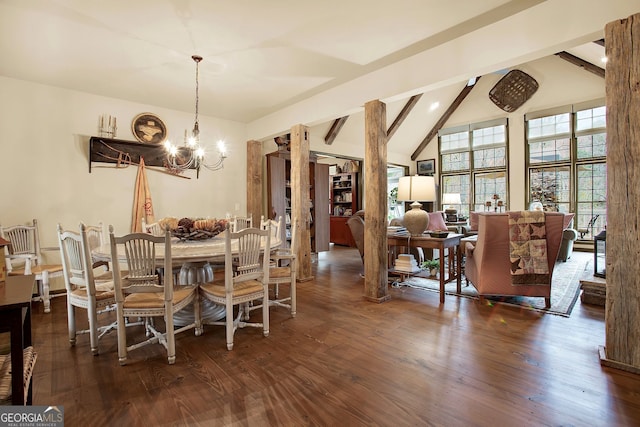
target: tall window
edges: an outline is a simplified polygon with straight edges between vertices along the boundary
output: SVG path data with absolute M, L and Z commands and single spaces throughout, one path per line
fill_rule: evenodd
M 529 114 L 525 117 L 526 125 L 529 201 L 541 201 L 546 211 L 575 212 L 574 226 L 580 233 L 582 239 L 590 239 L 605 227 L 606 221 L 606 113 L 603 99 L 587 103 L 563 107 L 548 111 Z
M 495 194 L 502 202 L 505 210 L 507 205 L 507 149 L 508 145 L 507 118 L 442 130 L 439 134 L 441 193 L 461 193 L 461 205 L 455 206 L 460 214 L 467 216 L 471 210 L 485 211 L 487 202 L 492 203 L 492 210 L 496 205 Z

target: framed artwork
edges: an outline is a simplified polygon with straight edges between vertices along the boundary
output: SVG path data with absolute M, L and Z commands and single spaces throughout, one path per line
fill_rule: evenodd
M 429 159 L 427 160 L 418 160 L 417 163 L 417 174 L 420 175 L 429 176 L 433 176 L 435 173 L 435 159 Z
M 167 130 L 165 125 L 159 117 L 152 113 L 141 113 L 134 118 L 132 122 L 132 132 L 135 138 L 141 143 L 158 144 L 162 143 L 167 137 Z

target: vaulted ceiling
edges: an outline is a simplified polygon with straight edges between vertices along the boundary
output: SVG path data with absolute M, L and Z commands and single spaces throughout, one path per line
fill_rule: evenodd
M 482 75 L 566 49 L 592 62 L 602 55 L 591 41 L 602 37 L 605 22 L 630 15 L 640 4 L 637 0 L 458 0 L 450 3 L 437 0 L 396 0 L 392 2 L 364 0 L 325 0 L 321 1 L 275 0 L 216 1 L 202 0 L 121 0 L 99 1 L 71 0 L 0 0 L 0 75 L 183 111 L 193 111 L 195 99 L 195 65 L 190 56 L 197 53 L 205 58 L 200 66 L 200 113 L 247 123 L 250 138 L 268 138 L 296 123 L 319 124 L 361 110 L 364 102 L 373 99 L 394 101 L 463 81 L 475 75 Z

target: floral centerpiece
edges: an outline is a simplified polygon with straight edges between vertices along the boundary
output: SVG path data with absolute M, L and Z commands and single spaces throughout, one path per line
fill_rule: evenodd
M 174 217 L 167 217 L 158 221 L 159 225 L 164 229 L 168 229 L 173 236 L 181 240 L 203 240 L 212 238 L 225 230 L 228 221 L 225 219 L 182 218 L 178 219 Z

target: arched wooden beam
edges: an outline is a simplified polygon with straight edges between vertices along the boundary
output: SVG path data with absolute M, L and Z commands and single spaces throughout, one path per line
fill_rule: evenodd
M 412 160 L 416 160 L 419 155 L 447 121 L 475 86 L 481 77 L 479 75 L 472 84 L 468 83 L 462 90 L 456 98 L 443 114 L 420 144 L 419 146 L 414 152 L 411 157 Z

